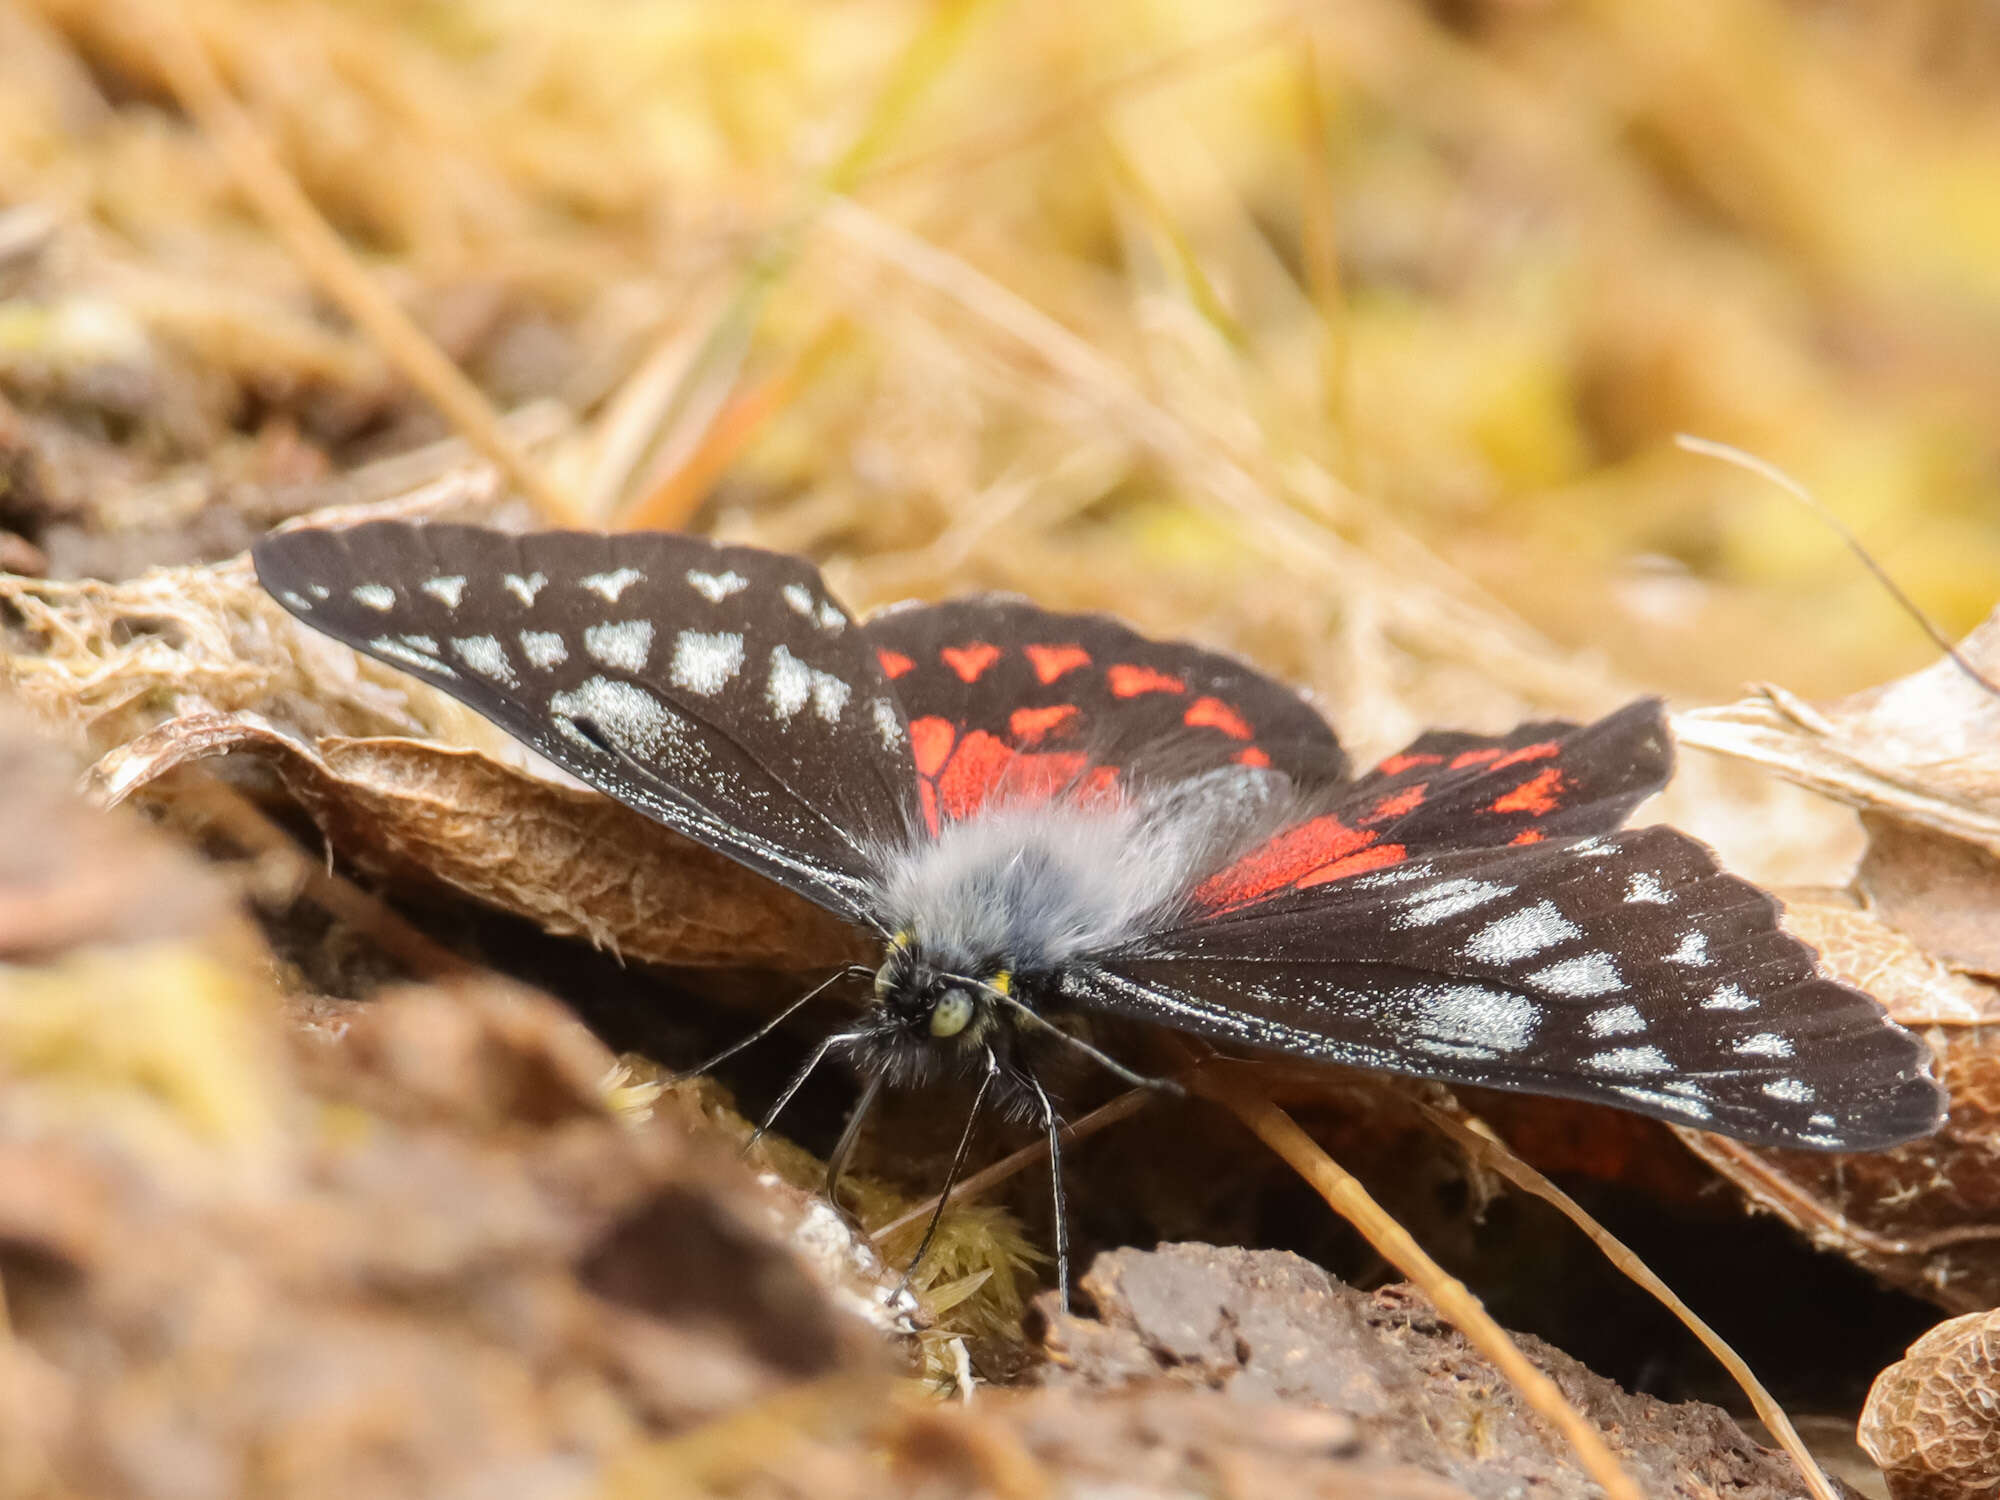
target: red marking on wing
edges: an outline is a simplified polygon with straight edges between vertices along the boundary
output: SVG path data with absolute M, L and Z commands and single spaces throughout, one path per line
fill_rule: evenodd
M 961 737 L 941 773 L 935 777 L 935 806 L 942 815 L 959 821 L 974 815 L 990 803 L 1043 803 L 1061 794 L 1087 804 L 1099 798 L 1118 795 L 1116 768 L 1090 764 L 1087 757 L 1077 752 L 1019 752 L 986 731 L 976 730 Z
M 1415 767 L 1442 764 L 1443 757 L 1433 754 L 1403 752 L 1392 756 L 1379 763 L 1377 769 L 1382 775 L 1395 776 Z
M 1252 746 L 1236 753 L 1232 758 L 1236 763 L 1255 768 L 1266 768 L 1272 764 L 1270 756 L 1260 748 Z
M 1518 764 L 1550 757 L 1559 753 L 1560 745 L 1554 741 L 1545 741 L 1528 745 L 1506 753 L 1493 761 L 1488 769 L 1496 771 Z
M 962 737 L 947 766 L 937 778 L 939 800 L 944 813 L 954 819 L 963 819 L 975 812 L 991 796 L 1015 754 L 1003 741 L 983 730 L 975 730 Z
M 1544 815 L 1558 808 L 1564 781 L 1563 771 L 1556 767 L 1548 767 L 1534 777 L 1493 801 L 1487 810 L 1497 813 L 1526 812 L 1535 816 Z
M 1380 844 L 1364 849 L 1312 872 L 1297 881 L 1297 887 L 1303 889 L 1361 873 L 1401 863 L 1407 856 L 1406 846 L 1398 844 Z
M 889 679 L 894 680 L 914 669 L 915 663 L 910 657 L 886 648 L 878 648 L 877 657 L 882 670 Z
M 1545 836 L 1543 832 L 1537 829 L 1527 829 L 1517 834 L 1509 841 L 1511 845 L 1528 845 L 1538 843 L 1544 840 Z
M 1399 817 L 1412 811 L 1424 803 L 1428 783 L 1417 783 L 1400 791 L 1384 797 L 1375 804 L 1363 821 L 1373 823 Z
M 1002 654 L 1001 649 L 987 642 L 975 642 L 963 647 L 945 647 L 940 650 L 940 657 L 962 681 L 968 684 L 975 682 Z
M 1233 740 L 1250 740 L 1253 732 L 1250 725 L 1231 707 L 1215 697 L 1202 697 L 1189 706 L 1183 717 L 1184 723 L 1190 727 L 1214 727 Z
M 1059 704 L 1038 708 L 1023 708 L 1014 710 L 1009 717 L 1009 731 L 1018 744 L 1035 744 L 1075 719 L 1081 713 L 1075 704 Z
M 1107 681 L 1114 696 L 1128 698 L 1149 692 L 1163 691 L 1176 693 L 1185 691 L 1185 681 L 1147 666 L 1121 663 L 1112 665 L 1107 672 Z
M 1091 658 L 1085 649 L 1075 644 L 1046 645 L 1032 644 L 1023 648 L 1039 681 L 1044 684 L 1051 683 L 1068 671 L 1090 665 Z
M 1214 910 L 1244 905 L 1298 884 L 1315 871 L 1340 862 L 1375 843 L 1378 835 L 1351 828 L 1329 813 L 1281 833 L 1206 880 L 1191 895 L 1196 905 Z
M 1505 753 L 1501 747 L 1486 747 L 1478 749 L 1463 751 L 1451 760 L 1449 768 L 1455 770 L 1495 761 Z
M 915 763 L 920 776 L 933 779 L 943 768 L 957 737 L 956 727 L 948 720 L 938 716 L 928 716 L 911 721 L 909 729 Z

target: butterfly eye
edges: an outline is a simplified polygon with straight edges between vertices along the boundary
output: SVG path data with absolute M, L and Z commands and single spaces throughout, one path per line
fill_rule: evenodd
M 954 988 L 945 992 L 932 1010 L 928 1029 L 934 1037 L 944 1038 L 954 1036 L 964 1031 L 973 1018 L 975 1007 L 971 993 L 961 988 Z

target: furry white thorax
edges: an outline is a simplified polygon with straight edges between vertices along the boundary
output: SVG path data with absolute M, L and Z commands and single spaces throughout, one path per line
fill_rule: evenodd
M 1290 787 L 1285 777 L 1272 772 L 1229 767 L 1151 791 L 1133 800 L 1097 798 L 997 806 L 878 857 L 878 910 L 928 961 L 956 974 L 980 974 L 1000 967 L 1025 972 L 1050 969 L 1113 948 L 1164 924 L 1195 884 L 1265 832 Z

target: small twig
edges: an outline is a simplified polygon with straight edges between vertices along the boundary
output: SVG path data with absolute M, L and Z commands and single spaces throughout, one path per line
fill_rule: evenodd
M 1554 1380 L 1531 1362 L 1466 1287 L 1435 1262 L 1400 1225 L 1281 1108 L 1233 1076 L 1230 1068 L 1209 1068 L 1191 1077 L 1192 1088 L 1226 1107 L 1302 1177 L 1385 1258 L 1429 1298 L 1439 1314 L 1459 1330 L 1511 1383 L 1529 1407 L 1565 1436 L 1587 1472 L 1613 1500 L 1645 1500 L 1642 1492 L 1621 1466 L 1601 1433 L 1566 1399 Z
M 1073 1144 L 1131 1116 L 1159 1096 L 1157 1089 L 1133 1088 L 1064 1126 L 1059 1135 L 1064 1145 Z M 959 1181 L 952 1194 L 955 1202 L 967 1202 L 1027 1167 L 1049 1158 L 1045 1141 L 1023 1147 Z M 911 1224 L 922 1221 L 935 1211 L 939 1200 L 934 1196 L 882 1225 L 871 1228 L 870 1237 L 879 1240 Z
M 503 470 L 551 521 L 575 523 L 575 507 L 508 434 L 483 394 L 363 268 L 283 165 L 254 121 L 224 83 L 182 2 L 134 9 L 133 15 L 143 15 L 162 72 L 177 98 L 208 135 L 241 190 L 316 284 L 376 343 L 385 358 L 480 451 Z
M 1786 1414 L 1742 1358 L 1663 1281 L 1635 1253 L 1543 1174 L 1514 1154 L 1483 1120 L 1469 1114 L 1456 1116 L 1418 1100 L 1417 1106 L 1437 1127 L 1456 1141 L 1481 1164 L 1555 1207 L 1588 1236 L 1612 1265 L 1665 1306 L 1718 1360 L 1748 1398 L 1760 1419 L 1793 1460 L 1816 1500 L 1839 1500 Z

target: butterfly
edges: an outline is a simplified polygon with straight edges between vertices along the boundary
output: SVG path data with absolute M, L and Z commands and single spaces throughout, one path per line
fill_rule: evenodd
M 507 533 L 463 525 L 383 523 L 270 534 L 253 549 L 262 585 L 301 621 L 460 700 L 578 779 L 874 934 L 883 954 L 859 1017 L 821 1043 L 791 1087 L 827 1055 L 847 1054 L 866 1083 L 830 1177 L 879 1087 L 961 1075 L 976 1089 L 953 1177 L 988 1100 L 1045 1127 L 1057 1170 L 1057 1262 L 1064 1262 L 1057 1106 L 1041 1075 L 1049 1046 L 1074 1046 L 1135 1078 L 1060 1022 L 1075 1015 L 1134 1018 L 1219 1042 L 1418 1077 L 1590 1101 L 1768 1146 L 1851 1152 L 1884 1148 L 1936 1131 L 1945 1107 L 1927 1047 L 1864 993 L 1823 976 L 1811 949 L 1781 932 L 1775 899 L 1722 871 L 1707 847 L 1669 828 L 1621 826 L 1671 776 L 1672 744 L 1657 700 L 1639 700 L 1594 723 L 1533 722 L 1500 737 L 1433 731 L 1370 768 L 1352 768 L 1325 719 L 1294 690 L 1216 651 L 1145 638 L 1105 615 L 1055 613 L 1013 596 L 981 596 L 854 617 L 805 559 L 675 534 Z

